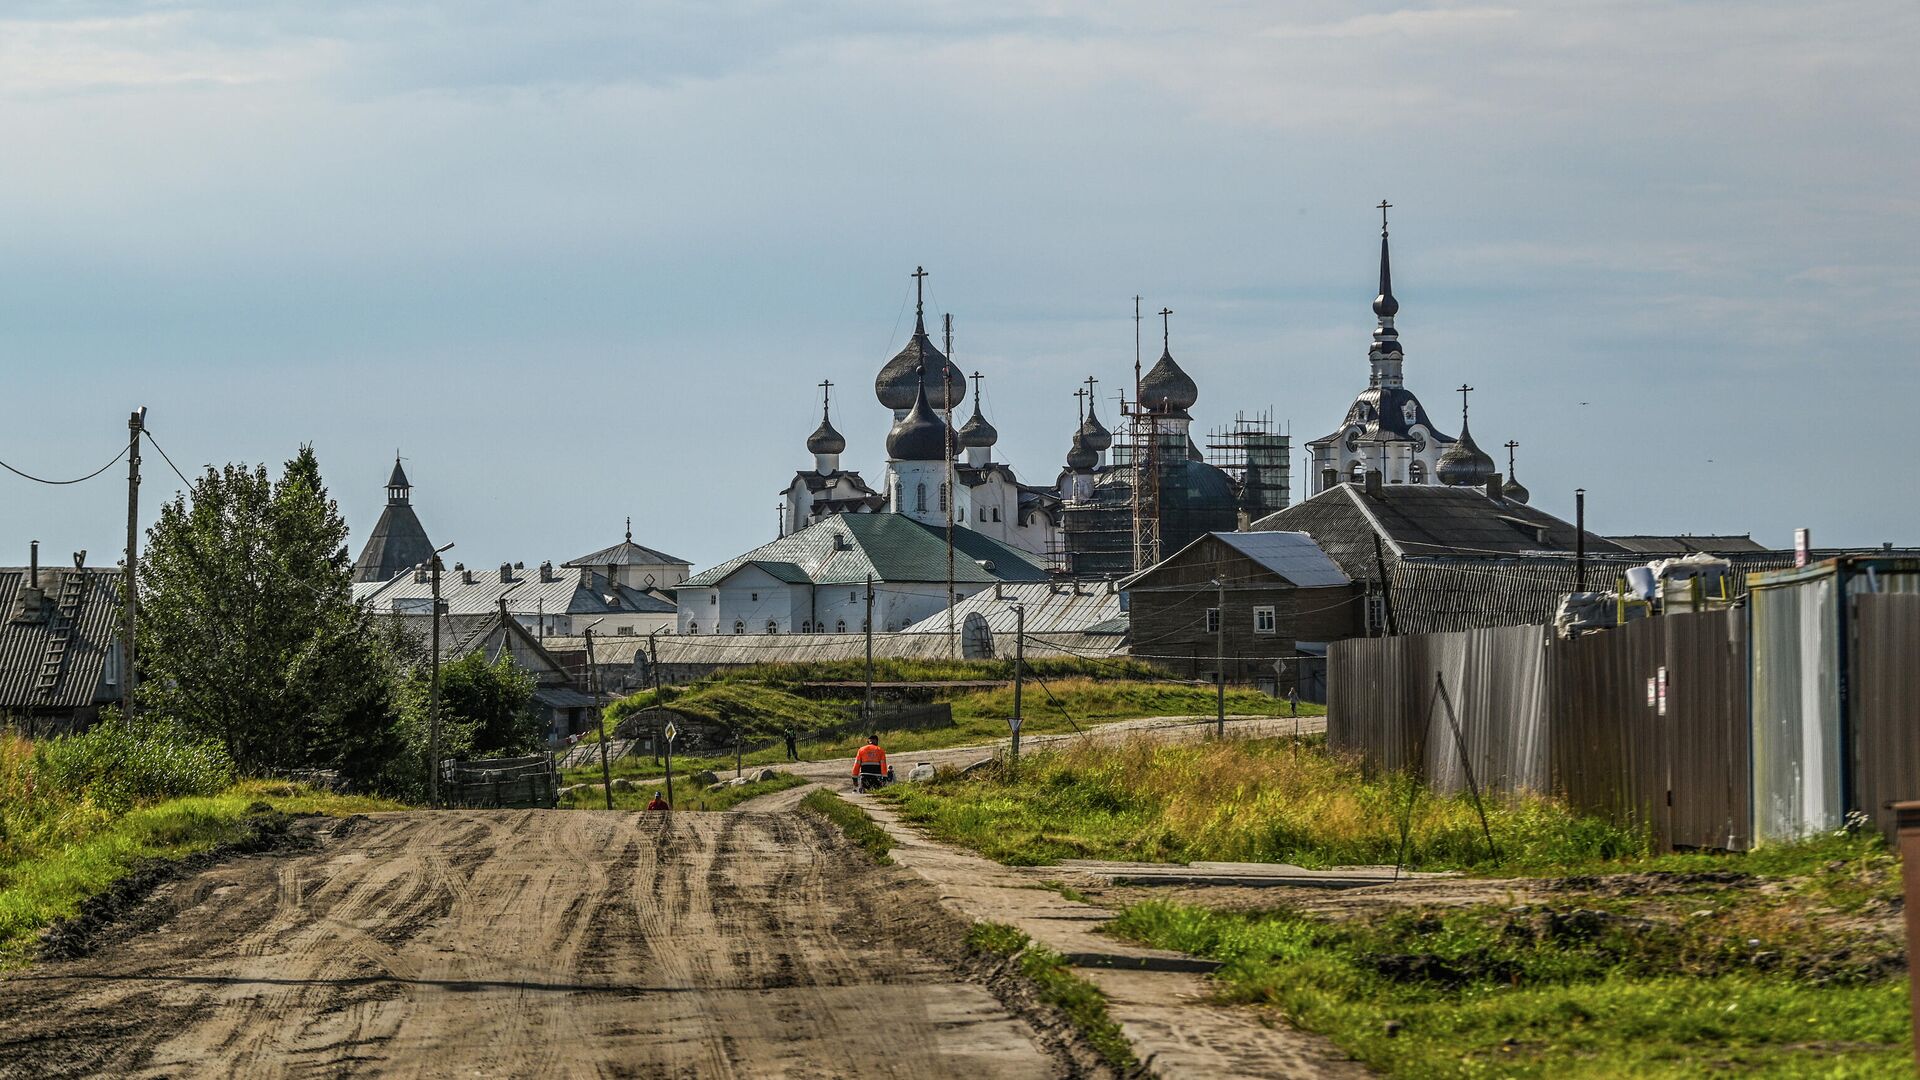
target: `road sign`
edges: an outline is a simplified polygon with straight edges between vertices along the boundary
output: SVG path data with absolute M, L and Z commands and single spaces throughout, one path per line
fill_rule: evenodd
M 674 741 L 677 735 L 677 728 L 670 720 L 665 727 L 663 733 L 665 740 L 670 743 Z
M 1012 733 L 1018 734 L 1021 728 L 1022 722 L 1022 717 L 1015 716 L 1008 719 L 1009 726 Z

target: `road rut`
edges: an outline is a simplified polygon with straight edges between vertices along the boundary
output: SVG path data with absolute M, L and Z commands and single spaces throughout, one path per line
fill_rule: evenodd
M 801 814 L 644 814 L 613 812 L 463 811 L 370 815 L 337 824 L 316 850 L 285 856 L 240 858 L 167 886 L 150 902 L 172 910 L 154 930 L 107 942 L 88 958 L 43 964 L 0 982 L 0 1074 L 42 1077 L 97 1075 L 686 1076 L 1061 1076 L 1078 1072 L 1053 1038 L 1016 1016 L 984 986 L 958 972 L 932 940 L 955 932 L 903 873 L 867 865 L 821 822 Z

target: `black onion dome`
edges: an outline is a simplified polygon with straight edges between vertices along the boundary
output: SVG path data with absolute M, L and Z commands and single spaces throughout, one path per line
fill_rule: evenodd
M 1508 479 L 1504 485 L 1502 491 L 1503 497 L 1509 501 L 1525 504 L 1530 500 L 1530 491 L 1516 479 Z
M 823 418 L 818 428 L 807 438 L 806 445 L 808 452 L 819 455 L 844 453 L 846 446 L 845 438 L 832 426 L 828 417 L 823 414 Z
M 1158 361 L 1141 380 L 1139 390 L 1142 405 L 1150 411 L 1183 412 L 1197 403 L 1198 391 L 1196 383 L 1171 357 L 1170 350 L 1166 350 Z
M 1099 461 L 1098 454 L 1087 446 L 1081 434 L 1076 432 L 1066 457 L 1066 464 L 1069 469 L 1078 472 L 1088 471 L 1095 468 Z
M 973 414 L 969 420 L 957 433 L 961 446 L 973 448 L 991 448 L 997 441 L 997 431 L 981 414 L 978 400 L 976 400 Z
M 955 442 L 953 434 L 946 424 L 929 406 L 925 390 L 922 386 L 916 388 L 907 413 L 891 429 L 886 442 L 889 458 L 896 461 L 938 461 L 951 455 Z
M 945 355 L 932 343 L 925 330 L 923 317 L 917 316 L 914 333 L 904 348 L 884 365 L 876 378 L 876 397 L 885 408 L 903 410 L 911 407 L 916 393 L 923 381 L 923 372 L 932 377 L 932 384 L 926 388 L 930 408 L 941 410 L 957 405 L 965 398 L 965 377 L 949 363 Z M 944 381 L 938 376 L 945 371 Z
M 1496 472 L 1496 462 L 1474 443 L 1464 418 L 1462 430 L 1457 440 L 1442 453 L 1436 465 L 1436 475 L 1443 484 L 1454 486 L 1483 486 Z
M 1113 435 L 1099 420 L 1090 408 L 1078 431 L 1079 441 L 1089 449 L 1097 452 L 1109 449 L 1113 442 Z

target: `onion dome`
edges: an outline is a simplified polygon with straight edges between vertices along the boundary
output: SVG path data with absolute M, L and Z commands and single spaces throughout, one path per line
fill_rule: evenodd
M 906 414 L 892 427 L 886 441 L 889 458 L 896 461 L 939 461 L 951 457 L 955 447 L 955 436 L 942 419 L 930 409 L 925 387 L 916 381 L 916 389 Z
M 979 401 L 976 395 L 973 414 L 966 424 L 961 427 L 958 433 L 959 442 L 963 447 L 974 448 L 991 448 L 997 441 L 997 431 L 982 415 L 979 406 Z
M 1454 486 L 1483 486 L 1496 472 L 1497 466 L 1493 459 L 1478 447 L 1473 441 L 1464 416 L 1460 436 L 1440 457 L 1436 465 L 1436 475 L 1443 484 Z
M 898 354 L 884 365 L 876 378 L 876 396 L 884 407 L 897 411 L 908 409 L 927 374 L 933 374 L 938 385 L 928 388 L 927 396 L 930 408 L 944 410 L 956 406 L 965 398 L 965 377 L 949 363 L 947 358 L 931 341 L 925 329 L 923 297 L 918 291 L 926 273 L 917 267 L 915 275 L 917 293 L 915 329 L 909 341 Z
M 1531 496 L 1529 490 L 1516 479 L 1514 462 L 1518 441 L 1510 440 L 1505 445 L 1509 452 L 1509 461 L 1508 478 L 1502 489 L 1502 497 L 1510 501 L 1526 504 Z
M 1078 441 L 1088 449 L 1097 452 L 1105 451 L 1110 448 L 1113 442 L 1113 435 L 1098 419 L 1089 400 L 1088 412 L 1078 431 Z
M 1196 383 L 1172 358 L 1169 351 L 1163 350 L 1163 355 L 1141 380 L 1139 394 L 1143 407 L 1154 412 L 1184 412 L 1197 402 L 1198 392 Z
M 823 418 L 819 426 L 807 439 L 806 446 L 809 453 L 820 455 L 835 455 L 845 452 L 846 440 L 831 424 L 828 416 L 823 410 Z
M 1076 432 L 1066 457 L 1066 466 L 1076 472 L 1092 471 L 1098 464 L 1099 460 L 1097 452 L 1087 446 L 1081 434 Z

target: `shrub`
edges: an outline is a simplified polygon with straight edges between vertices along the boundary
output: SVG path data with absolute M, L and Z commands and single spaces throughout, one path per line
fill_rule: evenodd
M 232 760 L 219 744 L 158 721 L 143 722 L 132 728 L 111 717 L 82 734 L 47 741 L 37 749 L 35 768 L 45 782 L 63 790 L 84 795 L 94 806 L 117 815 L 144 803 L 185 796 L 216 794 L 231 783 L 235 774 Z

